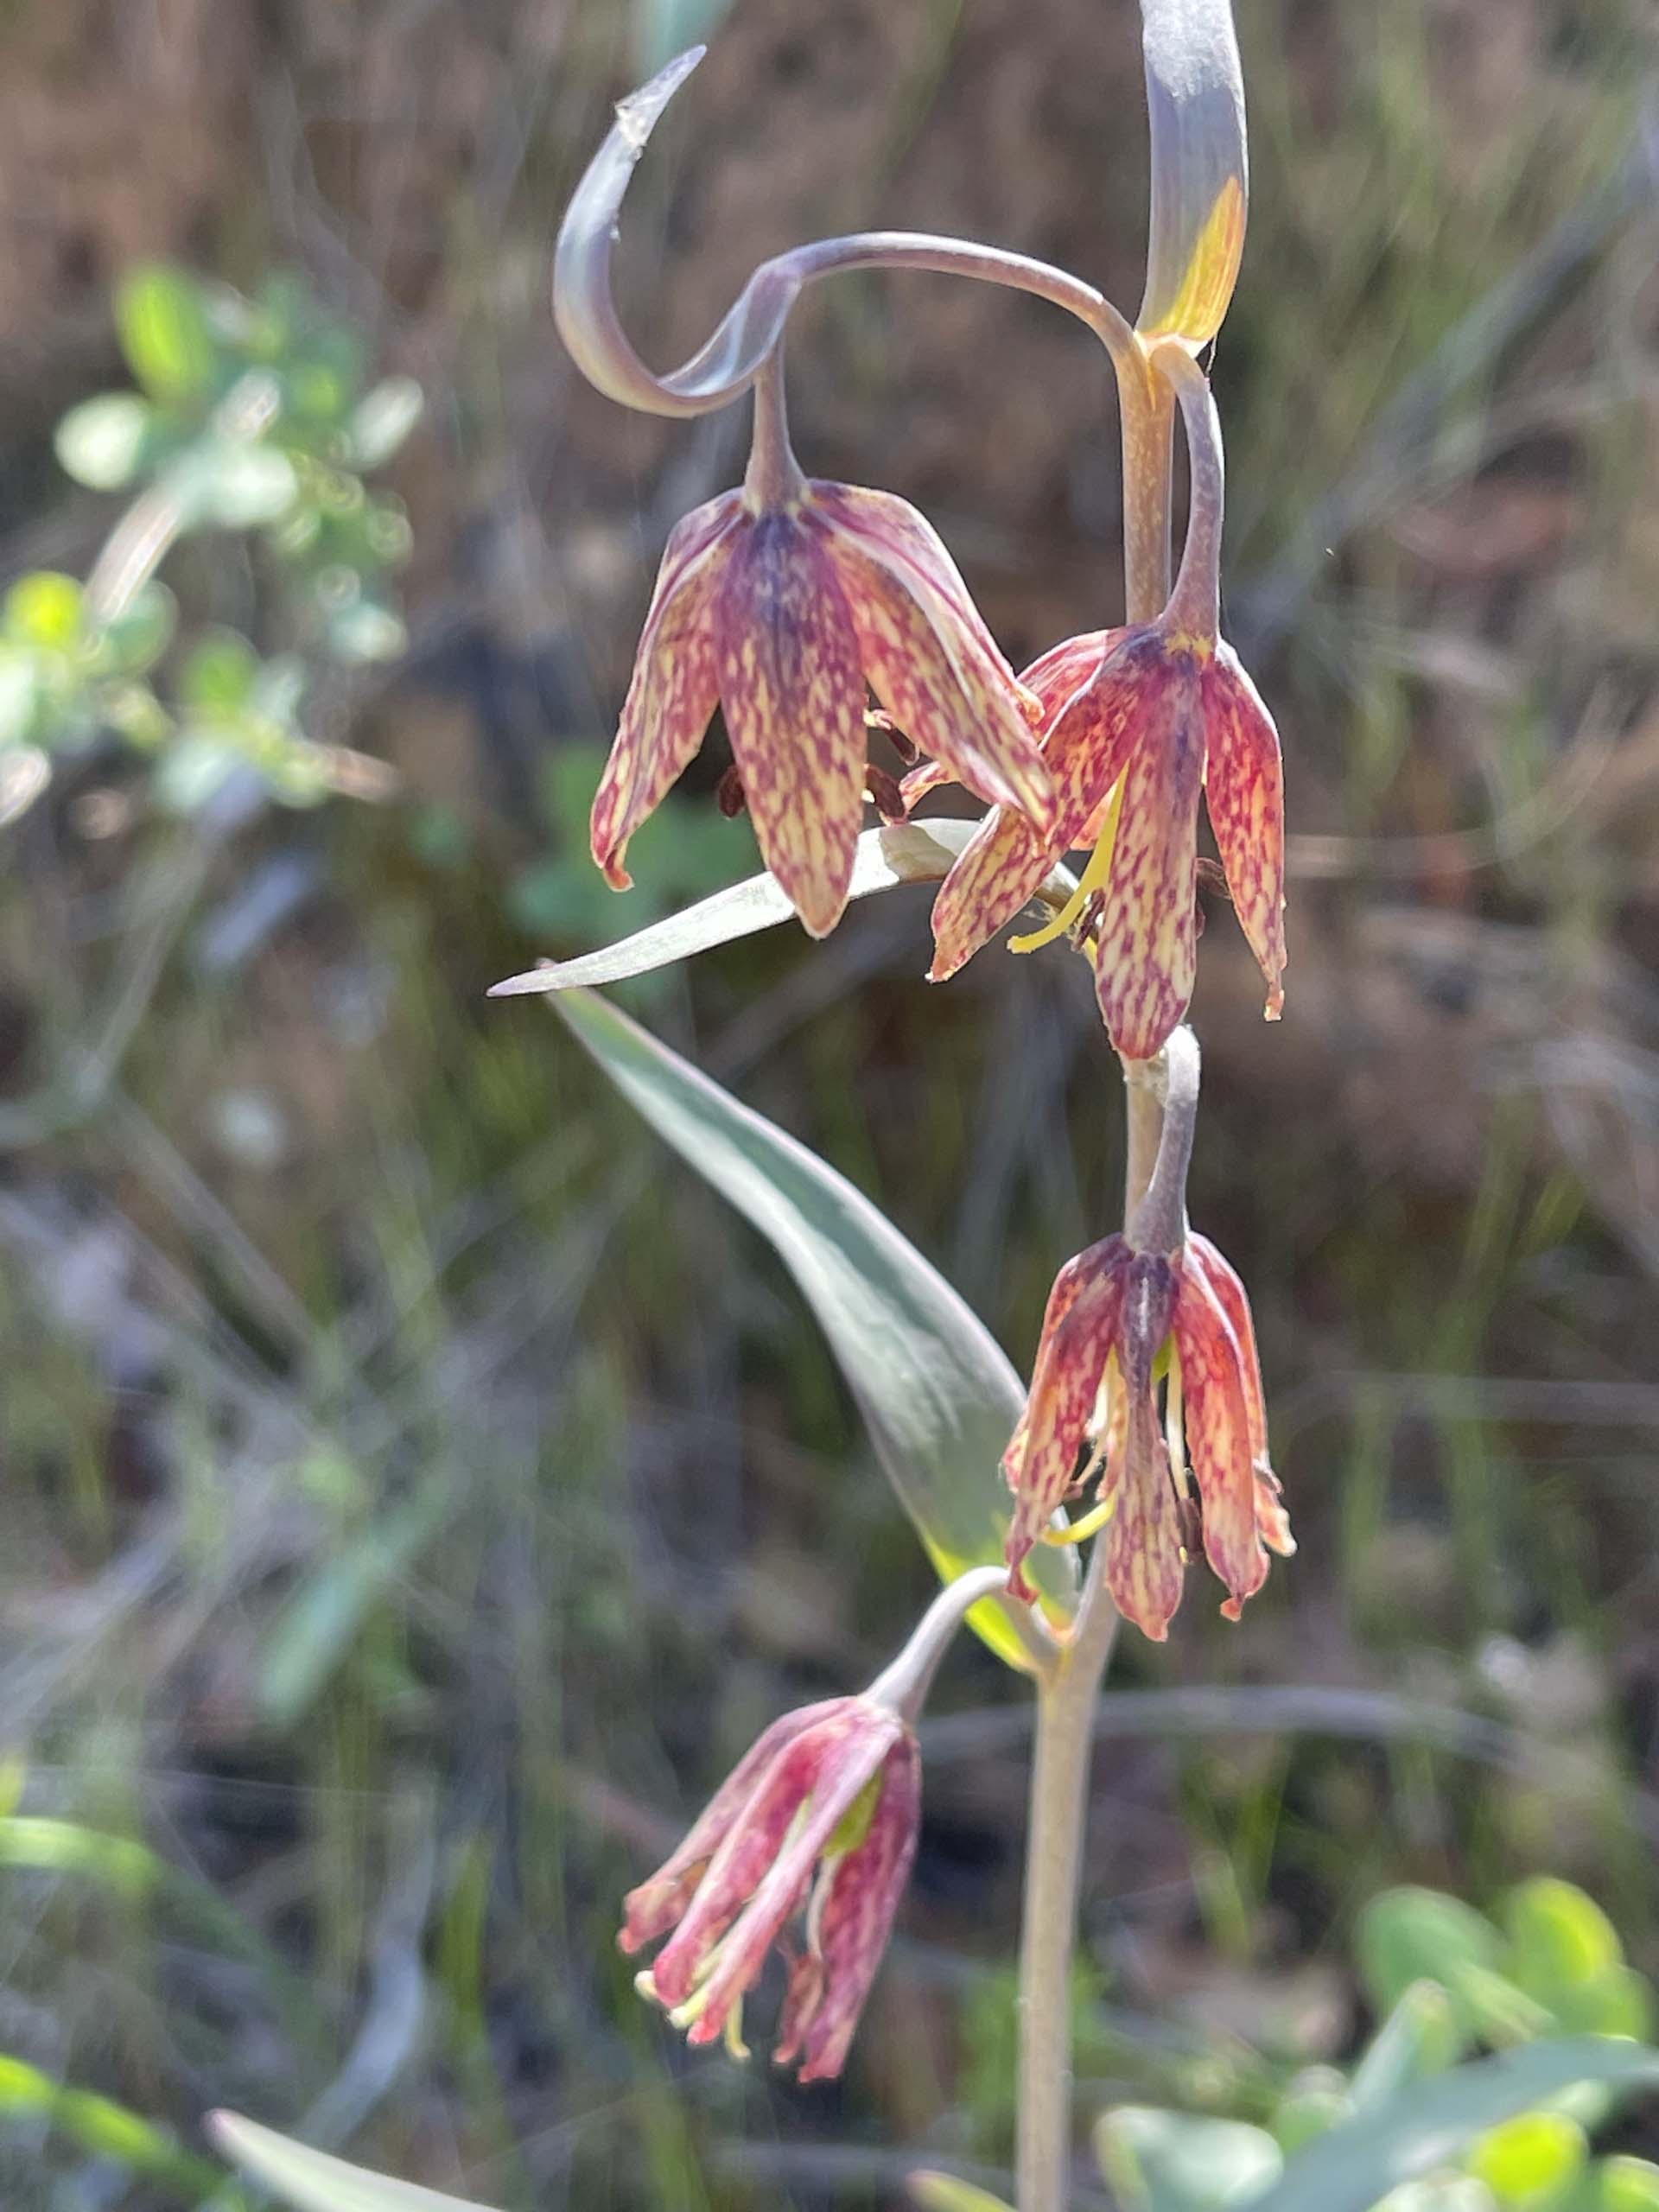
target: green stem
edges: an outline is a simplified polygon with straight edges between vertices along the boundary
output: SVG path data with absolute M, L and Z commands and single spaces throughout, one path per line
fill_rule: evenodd
M 1030 1805 L 1019 1997 L 1020 2056 L 1016 2170 L 1018 2212 L 1065 2212 L 1070 2201 L 1071 2149 L 1071 1973 L 1088 1796 L 1094 1706 L 1119 1621 L 1103 1580 L 1103 1546 L 1096 1544 L 1073 1632 L 1054 1670 L 1039 1684 Z

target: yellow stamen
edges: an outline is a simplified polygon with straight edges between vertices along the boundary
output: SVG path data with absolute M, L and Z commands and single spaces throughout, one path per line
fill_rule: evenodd
M 1059 912 L 1039 931 L 1009 939 L 1009 950 L 1019 954 L 1030 954 L 1055 941 L 1072 927 L 1093 894 L 1104 886 L 1109 872 L 1126 779 L 1121 777 L 1114 790 L 1101 836 L 1074 893 Z
M 742 1999 L 740 1996 L 734 2002 L 727 2018 L 723 2032 L 723 2040 L 728 2052 L 735 2061 L 745 2062 L 750 2058 L 751 2052 L 742 2037 Z
M 1063 1529 L 1048 1529 L 1044 1532 L 1043 1541 L 1051 1546 L 1060 1547 L 1079 1544 L 1096 1534 L 1109 1522 L 1115 1511 L 1116 1501 L 1115 1497 L 1110 1500 L 1098 1504 L 1089 1512 Z

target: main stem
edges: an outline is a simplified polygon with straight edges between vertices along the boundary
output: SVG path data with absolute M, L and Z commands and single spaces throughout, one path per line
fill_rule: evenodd
M 1096 1542 L 1072 1633 L 1039 1684 L 1029 1811 L 1019 1997 L 1019 2082 L 1016 2163 L 1018 2212 L 1067 2212 L 1071 2158 L 1071 1980 L 1096 1698 L 1115 1640 L 1119 1618 L 1104 1583 L 1105 1546 Z M 1127 1116 L 1126 1222 L 1134 1215 L 1151 1180 L 1162 1128 L 1164 1074 L 1161 1054 L 1156 1062 L 1124 1064 Z

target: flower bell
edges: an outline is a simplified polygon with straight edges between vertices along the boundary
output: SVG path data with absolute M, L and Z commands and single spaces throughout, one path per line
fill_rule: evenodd
M 756 443 L 744 487 L 711 501 L 680 522 L 666 546 L 613 750 L 593 805 L 593 855 L 614 887 L 626 888 L 626 845 L 698 750 L 716 705 L 721 705 L 763 857 L 813 936 L 828 934 L 844 909 L 863 815 L 867 683 L 900 728 L 971 790 L 1047 834 L 1052 813 L 1050 777 L 1033 732 L 1039 708 L 1020 687 L 982 620 L 944 546 L 921 514 L 893 494 L 804 479 L 790 452 L 782 417 L 780 370 L 772 362 L 756 386 Z
M 1266 1548 L 1287 1557 L 1295 1549 L 1268 1457 L 1265 1402 L 1249 1303 L 1240 1278 L 1213 1245 L 1185 1227 L 1184 1190 L 1197 1098 L 1197 1047 L 1189 1030 L 1178 1029 L 1169 1040 L 1169 1099 L 1153 1180 L 1125 1235 L 1109 1236 L 1067 1262 L 1056 1279 L 1047 1304 L 1027 1403 L 1002 1462 L 1017 1503 L 1006 1548 L 1015 1594 L 1027 1595 L 1023 1563 L 1069 1494 L 1098 1482 L 1097 1508 L 1065 1533 L 1067 1541 L 1102 1530 L 1107 1586 L 1120 1612 L 1161 1642 L 1181 1598 L 1185 1567 L 1200 1548 L 1230 1593 L 1221 1611 L 1234 1621 L 1267 1578 Z M 1166 1381 L 1166 1419 L 1160 1421 L 1159 1381 Z
M 920 1760 L 916 1738 L 902 1711 L 874 1693 L 828 1700 L 787 1715 L 772 1725 L 735 1768 L 667 1864 L 627 1897 L 620 1947 L 630 1955 L 666 1933 L 670 1938 L 639 1985 L 697 2045 L 724 2038 L 742 2056 L 741 2002 L 791 1920 L 804 1909 L 804 1947 L 791 1963 L 775 2056 L 809 2082 L 838 2075 L 879 1964 L 916 1849 L 920 1815 Z
M 1219 431 L 1207 385 L 1186 355 L 1170 346 L 1160 353 L 1179 378 L 1193 461 L 1192 508 L 1180 575 L 1165 613 L 1152 623 L 1072 639 L 1041 658 L 1020 679 L 1043 702 L 1042 745 L 1057 796 L 1052 827 L 1047 836 L 1006 809 L 994 809 L 956 862 L 934 903 L 932 981 L 946 979 L 1023 908 L 1060 855 L 1081 845 L 1094 848 L 1075 899 L 1046 930 L 1014 944 L 1031 951 L 1077 924 L 1093 939 L 1097 1001 L 1115 1046 L 1127 1059 L 1150 1059 L 1186 1013 L 1196 974 L 1197 812 L 1203 791 L 1236 913 L 1268 983 L 1267 1015 L 1275 1020 L 1283 1006 L 1283 779 L 1277 732 L 1252 683 L 1216 628 L 1223 469 Z M 907 796 L 926 786 L 912 778 Z

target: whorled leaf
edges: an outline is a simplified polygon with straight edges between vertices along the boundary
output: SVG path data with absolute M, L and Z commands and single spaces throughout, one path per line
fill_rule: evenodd
M 580 990 L 555 997 L 554 1007 L 594 1060 L 648 1122 L 763 1233 L 784 1259 L 830 1340 L 893 1487 L 944 1581 L 1001 1559 L 1010 1505 L 998 1463 L 1025 1402 L 1020 1380 L 986 1328 L 954 1290 L 871 1202 L 804 1145 L 735 1099 L 601 998 Z M 1029 1570 L 1054 1617 L 1066 1618 L 1076 1604 L 1077 1560 L 1071 1549 L 1040 1547 Z M 985 1641 L 1012 1666 L 1026 1667 L 1029 1656 L 1008 1609 L 992 1599 L 969 1617 Z
M 605 985 L 658 969 L 787 921 L 794 912 L 789 899 L 769 872 L 747 879 L 611 944 L 564 963 L 550 963 L 493 986 L 492 997 L 539 994 Z M 949 871 L 979 823 L 946 818 L 873 828 L 861 834 L 849 896 L 855 899 L 906 883 L 939 882 Z M 1075 889 L 1075 878 L 1058 866 L 1051 872 L 1041 894 L 1061 906 Z
M 1137 327 L 1145 337 L 1173 336 L 1198 347 L 1216 335 L 1230 303 L 1243 251 L 1248 197 L 1248 169 L 1243 80 L 1230 0 L 1143 0 L 1143 41 L 1151 145 L 1151 207 L 1147 284 Z
M 1414 2081 L 1386 2107 L 1336 2126 L 1291 2158 L 1280 2182 L 1250 2202 L 1250 2212 L 1366 2212 L 1391 2190 L 1455 2160 L 1473 2138 L 1583 2083 L 1597 2083 L 1611 2090 L 1659 2089 L 1659 2050 L 1612 2037 L 1583 2037 L 1536 2043 L 1454 2069 L 1433 2079 Z
M 488 2208 L 423 2187 L 381 2176 L 299 2144 L 240 2116 L 221 2112 L 209 2116 L 208 2133 L 224 2156 L 299 2212 L 488 2212 Z

